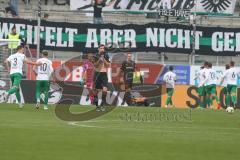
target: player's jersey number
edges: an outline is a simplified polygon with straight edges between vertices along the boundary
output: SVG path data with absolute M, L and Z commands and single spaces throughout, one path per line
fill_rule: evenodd
M 214 72 L 210 72 L 210 76 L 213 81 L 216 77 L 215 73 Z
M 17 66 L 17 58 L 14 58 L 13 62 L 13 66 Z
M 171 77 L 173 76 L 167 76 L 166 79 L 167 82 L 171 82 L 173 78 Z
M 43 63 L 40 67 L 40 71 L 44 71 L 43 72 L 47 71 L 47 63 Z
M 234 72 L 233 71 L 232 75 L 233 80 L 236 76 Z

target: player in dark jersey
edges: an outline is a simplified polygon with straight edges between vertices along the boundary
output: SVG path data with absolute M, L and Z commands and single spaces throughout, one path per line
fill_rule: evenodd
M 131 103 L 130 92 L 132 88 L 133 82 L 133 77 L 135 70 L 136 66 L 134 61 L 132 59 L 132 55 L 133 54 L 129 53 L 127 55 L 127 60 L 123 61 L 121 67 L 121 73 L 123 74 L 123 78 L 125 89 L 125 93 L 122 105 L 124 105 L 125 102 L 125 100 L 128 105 Z

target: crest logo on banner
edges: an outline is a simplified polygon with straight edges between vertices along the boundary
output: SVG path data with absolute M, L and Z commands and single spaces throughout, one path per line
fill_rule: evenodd
M 57 104 L 60 100 L 62 97 L 62 88 L 56 83 L 52 83 L 50 84 L 49 97 L 49 104 Z M 41 94 L 41 98 L 44 102 L 44 94 Z
M 231 5 L 231 1 L 229 0 L 202 0 L 201 3 L 205 10 L 209 12 L 218 13 L 220 13 L 228 9 Z

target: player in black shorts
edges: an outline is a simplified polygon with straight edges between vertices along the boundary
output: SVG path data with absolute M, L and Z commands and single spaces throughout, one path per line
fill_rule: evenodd
M 121 72 L 123 75 L 124 84 L 125 88 L 125 93 L 122 105 L 124 105 L 124 104 L 126 100 L 126 102 L 129 106 L 131 102 L 130 94 L 131 88 L 132 90 L 133 81 L 133 77 L 135 70 L 136 66 L 134 61 L 132 59 L 132 55 L 133 54 L 129 53 L 127 55 L 127 60 L 123 61 L 121 67 Z
M 98 49 L 98 53 L 94 56 L 94 67 L 95 71 L 94 76 L 94 82 L 95 88 L 97 91 L 97 93 L 102 92 L 102 102 L 100 106 L 98 104 L 98 96 L 96 93 L 94 100 L 94 102 L 97 107 L 96 111 L 105 111 L 105 109 L 103 105 L 104 104 L 106 103 L 106 98 L 108 83 L 107 69 L 109 68 L 110 64 L 110 60 L 108 55 L 105 51 L 105 47 L 104 45 L 100 45 Z

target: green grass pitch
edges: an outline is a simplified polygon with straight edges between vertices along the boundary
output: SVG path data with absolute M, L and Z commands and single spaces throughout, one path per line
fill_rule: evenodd
M 16 105 L 0 104 L 0 159 L 3 160 L 194 160 L 201 160 L 205 159 L 212 160 L 236 160 L 240 159 L 240 112 L 236 110 L 234 114 L 227 114 L 224 110 L 201 110 L 197 109 L 190 111 L 186 109 L 167 109 L 134 107 L 124 108 L 116 108 L 111 112 L 101 117 L 84 122 L 66 122 L 57 118 L 54 111 L 54 106 L 50 106 L 49 110 L 45 111 L 41 108 L 37 111 L 33 105 L 27 105 L 22 109 L 18 109 Z M 133 115 L 145 115 L 159 113 L 168 116 L 157 119 L 138 119 Z M 84 112 L 94 107 L 87 107 L 73 106 L 71 109 L 74 113 Z M 172 119 L 171 116 L 175 114 L 179 116 L 183 115 L 182 119 Z

